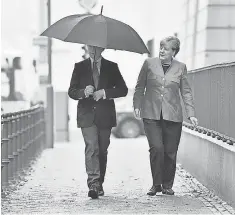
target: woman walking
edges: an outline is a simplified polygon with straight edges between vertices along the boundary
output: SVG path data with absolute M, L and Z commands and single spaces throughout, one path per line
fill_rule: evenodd
M 174 59 L 180 49 L 180 40 L 176 37 L 171 36 L 161 40 L 160 45 L 159 57 L 153 58 L 148 58 L 144 63 L 140 72 L 136 86 L 133 101 L 135 116 L 143 119 L 144 127 L 149 144 L 150 162 L 153 184 L 147 194 L 152 196 L 159 192 L 169 195 L 174 195 L 174 192 L 172 188 L 175 176 L 177 152 L 181 136 L 183 116 L 180 95 L 181 93 L 187 115 L 192 124 L 196 126 L 198 122 L 195 116 L 195 111 L 192 92 L 187 79 L 187 69 L 185 64 Z

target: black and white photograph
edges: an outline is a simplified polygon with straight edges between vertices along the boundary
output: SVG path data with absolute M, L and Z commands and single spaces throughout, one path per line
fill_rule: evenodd
M 1 0 L 1 183 L 1 215 L 36 215 L 114 214 L 131 214 L 224 215 L 235 214 L 235 0 Z

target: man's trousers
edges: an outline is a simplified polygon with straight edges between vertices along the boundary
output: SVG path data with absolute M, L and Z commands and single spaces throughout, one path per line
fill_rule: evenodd
M 110 143 L 110 140 L 111 128 L 97 128 L 97 126 L 93 124 L 91 127 L 83 128 L 81 128 L 83 136 L 85 143 L 85 159 L 86 171 L 88 175 L 87 183 L 89 187 L 94 184 L 98 186 L 98 185 L 103 183 L 104 181 L 105 174 L 106 170 L 107 162 L 108 147 Z

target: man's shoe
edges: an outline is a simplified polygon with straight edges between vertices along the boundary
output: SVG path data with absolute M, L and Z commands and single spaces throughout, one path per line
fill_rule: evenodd
M 104 186 L 100 185 L 98 191 L 98 196 L 104 196 L 104 192 L 103 187 Z
M 155 185 L 153 185 L 148 192 L 147 195 L 153 196 L 156 195 L 157 192 L 161 192 L 162 190 L 162 189 L 161 185 L 153 186 Z
M 162 194 L 170 195 L 174 195 L 174 193 L 173 189 L 169 188 L 170 189 L 164 189 L 163 187 L 162 192 Z
M 88 197 L 91 197 L 93 199 L 97 199 L 98 197 L 98 190 L 97 186 L 91 186 L 88 193 Z

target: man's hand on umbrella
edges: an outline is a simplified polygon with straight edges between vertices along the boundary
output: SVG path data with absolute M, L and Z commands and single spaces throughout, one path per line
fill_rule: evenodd
M 104 90 L 102 89 L 97 91 L 96 90 L 93 94 L 93 97 L 95 101 L 97 101 L 103 98 L 104 96 Z

